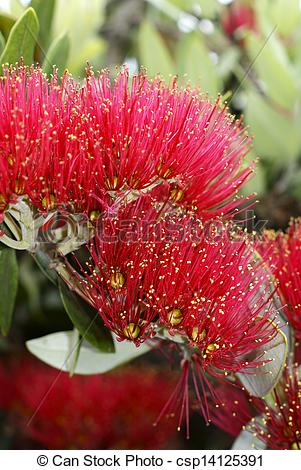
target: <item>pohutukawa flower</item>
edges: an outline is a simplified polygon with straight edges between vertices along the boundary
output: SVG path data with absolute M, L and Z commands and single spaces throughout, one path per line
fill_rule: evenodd
M 180 89 L 175 80 L 169 86 L 159 78 L 149 80 L 143 71 L 132 79 L 132 84 L 129 88 L 129 79 L 127 70 L 122 70 L 112 84 L 109 75 L 106 71 L 95 77 L 89 70 L 82 94 L 83 114 L 87 115 L 86 130 L 89 151 L 96 163 L 98 185 L 112 192 L 119 192 L 123 189 L 138 190 L 151 187 L 165 181 L 169 197 L 177 204 L 198 210 L 202 218 L 231 213 L 242 203 L 236 197 L 239 189 L 252 171 L 252 164 L 243 170 L 244 158 L 249 149 L 250 141 L 240 122 L 233 119 L 218 99 L 215 104 L 211 104 L 206 97 L 191 89 Z
M 282 377 L 275 388 L 266 401 L 256 398 L 250 397 L 247 393 L 232 386 L 220 386 L 219 394 L 222 396 L 222 404 L 217 406 L 211 404 L 212 408 L 211 415 L 213 422 L 230 434 L 237 435 L 240 426 L 248 431 L 261 440 L 265 444 L 268 449 L 280 450 L 284 449 L 301 450 L 301 368 L 296 362 L 294 365 L 287 365 L 284 370 Z
M 155 195 L 174 204 L 198 212 L 202 219 L 233 214 L 243 201 L 236 197 L 240 188 L 253 171 L 253 164 L 245 165 L 245 156 L 249 149 L 250 140 L 239 121 L 234 121 L 219 99 L 212 105 L 206 97 L 193 89 L 181 89 L 174 80 L 169 86 L 159 78 L 149 80 L 143 71 L 133 78 L 130 86 L 127 69 L 120 71 L 112 84 L 109 72 L 103 72 L 96 78 L 89 68 L 85 83 L 81 86 L 66 72 L 60 81 L 55 73 L 49 82 L 39 67 L 21 67 L 4 67 L 4 75 L 0 82 L 0 169 L 0 211 L 4 211 L 10 201 L 14 202 L 21 195 L 26 195 L 34 206 L 45 212 L 61 206 L 93 216 L 114 200 L 122 195 L 147 189 Z M 162 186 L 161 192 L 155 189 L 158 185 Z
M 281 232 L 265 231 L 260 248 L 261 253 L 263 257 L 268 263 L 269 267 L 274 274 L 278 287 L 279 293 L 282 299 L 284 307 L 284 311 L 288 319 L 294 330 L 296 340 L 301 341 L 301 218 L 291 222 L 291 224 L 286 233 Z
M 80 111 L 80 93 L 72 78 L 66 73 L 60 82 L 55 73 L 50 82 L 40 68 L 20 66 L 4 69 L 4 74 L 0 82 L 0 165 L 1 169 L 0 184 L 1 197 L 0 202 L 0 210 L 5 210 L 9 202 L 15 202 L 18 196 L 26 195 L 33 205 L 44 211 L 52 210 L 58 206 L 70 207 L 74 210 L 89 212 L 90 200 L 95 191 L 95 170 L 87 152 L 83 127 L 84 118 Z M 93 207 L 99 205 L 95 199 Z
M 0 362 L 0 383 L 2 387 L 0 397 L 1 420 L 6 422 L 13 431 L 17 432 L 18 443 L 26 438 L 45 448 L 52 449 L 60 449 L 149 448 L 165 448 L 175 434 L 173 421 L 166 420 L 159 429 L 154 430 L 152 424 L 164 402 L 168 397 L 174 385 L 172 375 L 165 371 L 130 367 L 107 374 L 88 376 L 75 375 L 72 379 L 65 372 L 58 375 L 56 370 L 30 358 L 19 358 L 8 367 L 6 358 L 4 368 Z M 46 393 L 48 399 L 40 403 Z M 40 404 L 39 413 L 35 414 L 36 408 Z M 52 387 L 55 380 L 56 386 Z

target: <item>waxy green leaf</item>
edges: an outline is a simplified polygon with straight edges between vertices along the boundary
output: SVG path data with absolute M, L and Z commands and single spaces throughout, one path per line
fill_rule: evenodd
M 13 64 L 17 62 L 23 57 L 24 64 L 29 65 L 33 63 L 34 53 L 39 27 L 39 23 L 35 12 L 32 8 L 28 8 L 20 18 L 14 25 L 11 30 L 4 50 L 1 56 L 0 60 L 2 64 L 8 63 L 9 64 Z
M 64 33 L 53 41 L 49 48 L 49 49 L 43 63 L 43 71 L 48 74 L 51 74 L 53 71 L 53 66 L 57 67 L 59 71 L 59 74 L 63 73 L 64 69 L 66 68 L 70 50 L 70 39 L 68 33 Z
M 84 339 L 97 349 L 103 352 L 114 352 L 114 345 L 111 332 L 109 330 L 104 324 L 98 312 L 83 300 L 73 291 L 69 288 L 65 282 L 59 279 L 59 288 L 62 301 L 68 315 L 72 322 Z
M 127 341 L 119 342 L 114 339 L 115 353 L 104 353 L 97 350 L 85 341 L 82 342 L 75 366 L 74 373 L 85 375 L 105 373 L 142 355 L 150 351 L 150 347 L 144 343 L 137 348 L 132 342 Z M 31 340 L 26 343 L 28 350 L 39 359 L 51 366 L 61 370 L 70 372 L 70 358 L 74 355 L 76 348 L 74 344 L 74 331 L 66 331 L 48 335 L 43 337 Z
M 11 325 L 14 308 L 18 285 L 18 268 L 15 251 L 9 248 L 1 246 L 0 253 L 0 327 L 3 335 L 7 335 Z

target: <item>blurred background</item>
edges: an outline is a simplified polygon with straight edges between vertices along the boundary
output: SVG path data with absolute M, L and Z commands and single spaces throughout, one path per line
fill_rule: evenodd
M 145 65 L 150 76 L 159 73 L 168 81 L 177 74 L 180 82 L 198 86 L 214 100 L 219 93 L 237 118 L 242 115 L 254 138 L 251 158 L 258 157 L 256 173 L 243 191 L 247 194 L 257 192 L 259 202 L 254 209 L 258 220 L 267 220 L 268 226 L 277 229 L 286 227 L 291 217 L 301 215 L 301 2 L 297 0 L 81 0 L 0 0 L 0 51 L 3 47 L 13 25 L 28 5 L 34 7 L 41 26 L 34 58 L 49 74 L 54 63 L 62 73 L 66 68 L 80 79 L 84 77 L 87 62 L 97 69 L 110 68 L 114 74 L 115 66 L 126 63 L 132 74 Z M 53 332 L 72 328 L 61 304 L 57 291 L 36 267 L 34 260 L 27 254 L 20 257 L 20 283 L 13 327 L 8 337 L 0 339 L 0 447 L 5 448 L 163 448 L 228 448 L 232 439 L 212 426 L 206 428 L 200 417 L 192 416 L 191 440 L 187 441 L 184 433 L 177 433 L 175 420 L 154 428 L 152 425 L 177 377 L 176 371 L 163 363 L 158 353 L 149 354 L 127 367 L 102 377 L 70 379 L 63 374 L 28 427 L 28 421 L 58 372 L 24 356 L 25 340 Z M 59 437 L 46 439 L 46 435 Z

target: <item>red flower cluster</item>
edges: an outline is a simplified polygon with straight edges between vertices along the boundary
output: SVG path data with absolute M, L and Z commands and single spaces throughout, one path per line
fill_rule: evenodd
M 162 328 L 169 330 L 170 334 L 179 334 L 188 339 L 191 345 L 200 356 L 203 366 L 213 366 L 223 371 L 237 371 L 246 366 L 245 357 L 260 345 L 269 342 L 277 331 L 268 320 L 273 318 L 274 313 L 269 294 L 270 281 L 269 272 L 264 271 L 264 265 L 258 261 L 254 249 L 243 234 L 232 240 L 230 226 L 223 225 L 224 231 L 214 240 L 205 239 L 201 221 L 184 217 L 179 225 L 172 226 L 173 218 L 156 212 L 153 208 L 151 199 L 147 196 L 127 205 L 123 209 L 103 220 L 98 234 L 92 241 L 90 247 L 91 258 L 85 269 L 80 266 L 78 274 L 67 261 L 70 271 L 76 275 L 86 296 L 99 312 L 107 326 L 114 331 L 120 340 L 131 339 L 138 345 L 147 338 L 156 334 Z M 175 230 L 180 227 L 181 238 L 177 240 Z M 250 368 L 257 365 L 248 359 Z
M 301 371 L 300 367 L 297 363 L 292 366 L 286 365 L 281 379 L 272 393 L 268 403 L 261 399 L 254 399 L 241 390 L 232 386 L 220 386 L 219 395 L 222 399 L 221 405 L 212 405 L 211 414 L 212 421 L 228 433 L 237 436 L 242 428 L 247 430 L 263 442 L 268 449 L 281 450 L 287 449 L 296 450 L 301 450 Z
M 173 379 L 167 375 L 149 368 L 142 373 L 137 367 L 132 367 L 104 375 L 96 376 L 77 376 L 70 378 L 68 374 L 59 372 L 32 359 L 24 359 L 20 362 L 12 362 L 5 373 L 1 366 L 0 370 L 2 379 L 0 397 L 0 408 L 9 414 L 11 424 L 18 428 L 19 439 L 30 438 L 38 445 L 51 449 L 107 449 L 111 448 L 132 449 L 149 449 L 170 447 L 174 432 L 174 422 L 166 419 L 158 429 L 154 428 L 153 423 L 174 385 Z M 4 402 L 2 395 L 7 391 Z M 47 393 L 47 399 L 43 400 Z
M 278 287 L 279 293 L 282 299 L 285 313 L 294 330 L 295 336 L 297 340 L 301 340 L 301 219 L 292 221 L 286 233 L 280 232 L 276 233 L 272 231 L 266 231 L 263 237 L 262 243 L 260 247 L 260 252 L 267 262 L 270 269 L 275 277 Z
M 84 85 L 79 85 L 66 73 L 60 81 L 56 75 L 49 82 L 40 68 L 19 66 L 5 69 L 0 84 L 0 210 L 2 212 L 21 195 L 26 195 L 34 206 L 46 211 L 58 205 L 87 214 L 92 214 L 125 193 L 145 189 L 151 190 L 161 183 L 160 197 L 169 199 L 180 205 L 196 211 L 204 218 L 233 213 L 241 203 L 237 197 L 238 190 L 251 173 L 252 165 L 244 168 L 244 158 L 248 150 L 250 140 L 239 122 L 234 121 L 219 101 L 212 105 L 206 97 L 193 90 L 179 88 L 175 80 L 169 87 L 158 78 L 149 80 L 144 72 L 132 78 L 130 87 L 127 70 L 121 70 L 113 82 L 106 71 L 95 77 L 89 69 Z

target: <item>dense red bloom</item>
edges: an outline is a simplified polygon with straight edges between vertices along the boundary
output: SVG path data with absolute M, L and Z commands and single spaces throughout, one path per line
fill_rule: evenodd
M 223 401 L 221 406 L 212 406 L 211 414 L 213 422 L 230 434 L 235 435 L 239 434 L 239 428 L 243 426 L 247 430 L 264 442 L 267 448 L 276 450 L 289 449 L 301 449 L 301 373 L 299 364 L 295 364 L 292 366 L 287 365 L 284 370 L 282 377 L 266 403 L 263 399 L 255 399 L 247 395 L 247 393 L 232 386 L 221 386 L 219 392 L 223 397 Z
M 301 219 L 297 219 L 291 223 L 286 233 L 280 232 L 266 231 L 263 236 L 260 250 L 263 257 L 267 262 L 277 281 L 279 293 L 282 299 L 284 307 L 284 311 L 290 323 L 294 329 L 295 336 L 297 340 L 301 340 Z
M 207 98 L 193 90 L 179 88 L 175 80 L 169 87 L 159 78 L 149 80 L 144 72 L 133 77 L 130 90 L 128 83 L 129 79 L 127 70 L 123 70 L 111 86 L 109 73 L 102 73 L 96 79 L 92 74 L 88 74 L 83 93 L 84 112 L 88 115 L 87 127 L 89 151 L 96 159 L 98 171 L 98 184 L 110 190 L 118 191 L 123 188 L 140 189 L 149 187 L 156 182 L 166 181 L 170 189 L 170 197 L 178 203 L 199 211 L 204 218 L 231 212 L 239 205 L 239 201 L 234 202 L 235 196 L 245 180 L 250 174 L 251 168 L 242 169 L 242 163 L 249 146 L 250 141 L 239 121 L 235 122 L 218 100 L 215 104 L 211 104 Z
M 105 71 L 96 78 L 89 69 L 85 83 L 80 87 L 67 72 L 60 81 L 55 73 L 50 83 L 40 68 L 19 66 L 4 69 L 4 76 L 0 83 L 0 211 L 4 212 L 9 202 L 14 202 L 19 195 L 27 195 L 32 203 L 40 209 L 45 210 L 60 206 L 88 214 L 112 205 L 113 201 L 129 192 L 145 189 L 151 190 L 160 184 L 162 190 L 155 189 L 156 195 L 198 212 L 204 218 L 233 213 L 241 203 L 237 196 L 238 191 L 252 171 L 252 165 L 245 167 L 244 158 L 248 150 L 250 141 L 239 121 L 235 122 L 219 101 L 212 105 L 206 97 L 193 90 L 180 88 L 175 81 L 168 86 L 159 79 L 149 80 L 144 72 L 133 77 L 130 87 L 127 70 L 122 70 L 112 84 L 109 74 Z
M 199 229 L 199 237 L 202 226 L 199 220 L 185 217 L 180 220 L 180 226 L 183 230 L 181 239 L 169 240 L 170 234 L 175 235 L 173 231 L 168 232 L 167 220 L 172 221 L 165 213 L 160 215 L 153 209 L 150 197 L 145 197 L 127 205 L 106 221 L 109 225 L 104 232 L 103 227 L 90 245 L 91 260 L 85 268 L 79 267 L 78 275 L 83 293 L 99 312 L 108 327 L 116 333 L 120 339 L 132 339 L 138 344 L 163 327 L 169 329 L 171 334 L 176 332 L 190 340 L 191 344 L 199 354 L 203 367 L 216 368 L 222 371 L 238 371 L 245 367 L 247 362 L 250 369 L 256 365 L 248 356 L 260 344 L 265 344 L 271 340 L 276 330 L 268 320 L 274 317 L 273 306 L 269 306 L 271 281 L 262 264 L 256 257 L 254 250 L 242 234 L 240 239 L 229 240 L 229 226 L 217 241 L 207 240 L 203 233 L 198 240 L 194 229 Z
M 17 68 L 5 68 L 0 84 L 0 165 L 1 171 L 0 178 L 1 210 L 4 210 L 8 202 L 15 202 L 18 196 L 27 195 L 33 204 L 43 210 L 51 209 L 55 206 L 66 206 L 78 210 L 85 211 L 89 210 L 91 191 L 91 186 L 94 176 L 94 172 L 84 147 L 82 123 L 83 119 L 79 110 L 79 93 L 73 79 L 66 73 L 60 82 L 55 74 L 49 83 L 41 68 L 21 66 Z
M 222 17 L 222 26 L 226 34 L 230 37 L 235 37 L 238 32 L 243 29 L 254 30 L 256 29 L 256 17 L 255 12 L 251 5 L 247 4 L 240 0 L 235 0 L 225 11 Z
M 149 369 L 141 371 L 138 367 L 131 367 L 105 375 L 93 376 L 75 376 L 71 378 L 65 373 L 61 373 L 32 359 L 24 359 L 19 363 L 11 364 L 6 374 L 4 385 L 6 390 L 10 390 L 10 400 L 6 402 L 2 409 L 10 414 L 11 419 L 18 427 L 21 436 L 32 439 L 37 444 L 50 449 L 95 449 L 118 448 L 148 449 L 169 447 L 174 431 L 174 424 L 172 420 L 165 420 L 157 430 L 152 424 L 172 389 L 174 380 L 165 373 Z M 47 399 L 43 400 L 47 393 Z

